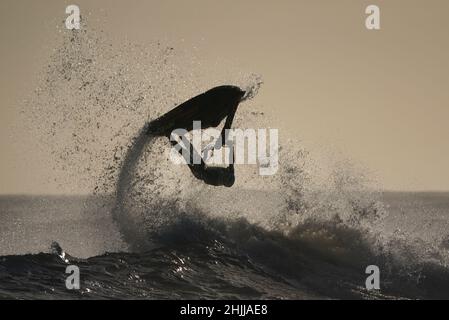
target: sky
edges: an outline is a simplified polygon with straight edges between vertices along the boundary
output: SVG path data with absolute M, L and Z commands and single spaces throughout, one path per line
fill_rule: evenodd
M 449 190 L 449 50 L 447 15 L 449 2 L 444 0 L 414 1 L 370 1 L 352 0 L 330 1 L 321 0 L 307 1 L 292 0 L 272 1 L 261 0 L 231 1 L 191 0 L 136 1 L 99 0 L 95 1 L 75 1 L 83 14 L 107 16 L 105 30 L 110 37 L 124 37 L 138 44 L 163 39 L 184 50 L 194 48 L 205 62 L 222 59 L 262 75 L 265 83 L 256 100 L 264 109 L 275 110 L 293 136 L 310 145 L 325 146 L 336 149 L 371 172 L 386 190 Z M 1 0 L 0 5 L 0 173 L 0 194 L 29 193 L 58 193 L 58 186 L 47 182 L 52 178 L 52 169 L 45 166 L 45 158 L 51 156 L 31 145 L 17 148 L 18 135 L 28 135 L 27 130 L 12 130 L 21 124 L 19 112 L 25 98 L 31 94 L 37 85 L 38 77 L 55 45 L 56 24 L 62 24 L 66 17 L 65 7 L 73 2 L 52 0 Z M 365 26 L 365 8 L 372 4 L 380 7 L 381 30 L 367 30 Z

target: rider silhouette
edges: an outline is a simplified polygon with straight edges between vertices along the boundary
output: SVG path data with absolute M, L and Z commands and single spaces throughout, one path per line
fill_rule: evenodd
M 227 141 L 226 130 L 231 128 L 238 106 L 246 92 L 235 86 L 218 86 L 185 102 L 158 118 L 149 123 L 148 130 L 148 135 L 165 136 L 169 139 L 171 134 L 175 129 L 184 129 L 188 131 L 193 130 L 193 125 L 194 121 L 201 121 L 201 127 L 206 129 L 212 127 L 217 127 L 225 117 L 226 119 L 224 126 L 221 133 L 221 147 L 225 145 Z M 190 144 L 190 160 L 187 164 L 195 177 L 210 185 L 231 187 L 235 181 L 233 158 L 230 162 L 229 166 L 225 168 L 217 167 L 207 167 L 203 159 L 199 156 L 197 151 Z M 200 163 L 196 164 L 192 161 L 194 156 L 200 159 Z

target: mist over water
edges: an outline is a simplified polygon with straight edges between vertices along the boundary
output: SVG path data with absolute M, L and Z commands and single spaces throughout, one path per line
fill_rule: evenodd
M 50 153 L 49 163 L 55 170 L 55 181 L 68 195 L 80 190 L 95 196 L 88 201 L 80 199 L 76 224 L 70 224 L 71 213 L 45 214 L 45 204 L 38 209 L 47 229 L 56 224 L 56 216 L 68 223 L 57 223 L 60 233 L 56 239 L 68 253 L 91 258 L 77 262 L 88 272 L 84 297 L 108 296 L 169 297 L 306 298 L 320 297 L 341 298 L 409 298 L 444 297 L 449 284 L 447 264 L 447 229 L 428 225 L 428 232 L 439 236 L 425 237 L 415 228 L 430 216 L 439 218 L 439 226 L 449 226 L 449 200 L 437 199 L 442 206 L 435 212 L 416 204 L 410 206 L 404 197 L 385 199 L 381 192 L 370 187 L 365 173 L 342 159 L 324 164 L 292 137 L 283 135 L 282 123 L 276 119 L 275 112 L 261 111 L 257 104 L 257 91 L 265 90 L 261 76 L 237 71 L 231 76 L 232 65 L 211 69 L 198 58 L 157 41 L 143 45 L 110 42 L 101 30 L 83 28 L 79 31 L 61 33 L 61 45 L 52 53 L 39 85 L 23 112 L 24 122 L 42 148 Z M 280 136 L 279 172 L 272 176 L 259 176 L 257 165 L 236 165 L 236 184 L 231 188 L 208 186 L 194 178 L 187 167 L 174 165 L 169 159 L 170 145 L 166 138 L 146 136 L 145 131 L 148 122 L 188 99 L 213 87 L 222 84 L 238 85 L 248 93 L 237 111 L 234 128 L 278 128 Z M 42 259 L 43 267 L 65 265 L 52 253 L 47 255 L 4 258 L 0 264 L 7 271 L 18 264 L 29 272 L 35 259 Z M 383 292 L 368 292 L 364 289 L 365 267 L 372 264 L 378 265 L 382 270 Z M 49 239 L 38 232 L 34 246 L 1 246 L 6 254 L 38 253 L 43 246 L 50 248 Z M 109 276 L 95 271 L 95 265 L 116 271 L 119 282 L 111 284 Z M 101 216 L 94 232 L 88 216 L 100 212 Z M 47 297 L 45 293 L 33 287 L 25 294 Z M 22 212 L 24 224 L 33 225 L 37 223 Z M 86 249 L 86 238 L 92 237 L 91 250 Z M 95 204 L 95 197 L 105 197 L 101 205 Z M 24 226 L 10 224 L 8 232 Z M 27 233 L 14 240 L 23 243 Z M 116 253 L 102 255 L 107 251 Z

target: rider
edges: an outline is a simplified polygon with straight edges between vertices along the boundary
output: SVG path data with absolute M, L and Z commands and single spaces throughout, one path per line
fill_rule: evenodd
M 238 87 L 234 86 L 218 86 L 185 102 L 158 118 L 150 122 L 148 128 L 148 134 L 169 137 L 173 130 L 178 129 L 193 130 L 193 121 L 201 121 L 202 128 L 217 127 L 225 117 L 226 119 L 221 134 L 221 146 L 225 145 L 227 141 L 226 130 L 231 128 L 233 120 L 239 104 L 246 93 Z M 231 187 L 235 181 L 233 158 L 227 168 L 213 167 L 207 167 L 203 159 L 200 156 L 201 161 L 198 165 L 189 160 L 188 165 L 192 173 L 196 178 L 201 180 L 210 185 Z M 197 152 L 191 145 L 191 161 Z

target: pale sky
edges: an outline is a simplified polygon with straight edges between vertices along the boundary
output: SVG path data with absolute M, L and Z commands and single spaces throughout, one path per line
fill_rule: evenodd
M 226 60 L 262 75 L 265 83 L 256 101 L 266 109 L 275 109 L 294 135 L 310 144 L 329 144 L 374 173 L 383 188 L 398 190 L 449 190 L 449 51 L 448 22 L 449 2 L 444 0 L 370 1 L 352 0 L 336 1 L 314 0 L 269 1 L 263 0 L 229 1 L 194 0 L 184 1 L 102 1 L 75 1 L 84 14 L 107 16 L 108 26 L 103 29 L 112 37 L 125 37 L 138 44 L 168 38 L 176 48 L 195 48 L 204 61 Z M 32 145 L 19 152 L 14 143 L 17 139 L 12 127 L 19 125 L 19 110 L 22 102 L 37 86 L 36 80 L 55 44 L 56 21 L 62 23 L 65 18 L 65 7 L 73 2 L 61 1 L 1 0 L 0 5 L 0 143 L 0 193 L 57 193 L 56 187 L 42 185 L 52 176 L 52 170 L 34 158 L 46 159 L 46 153 L 37 154 Z M 381 31 L 368 31 L 365 27 L 365 7 L 371 4 L 379 5 L 381 12 Z

